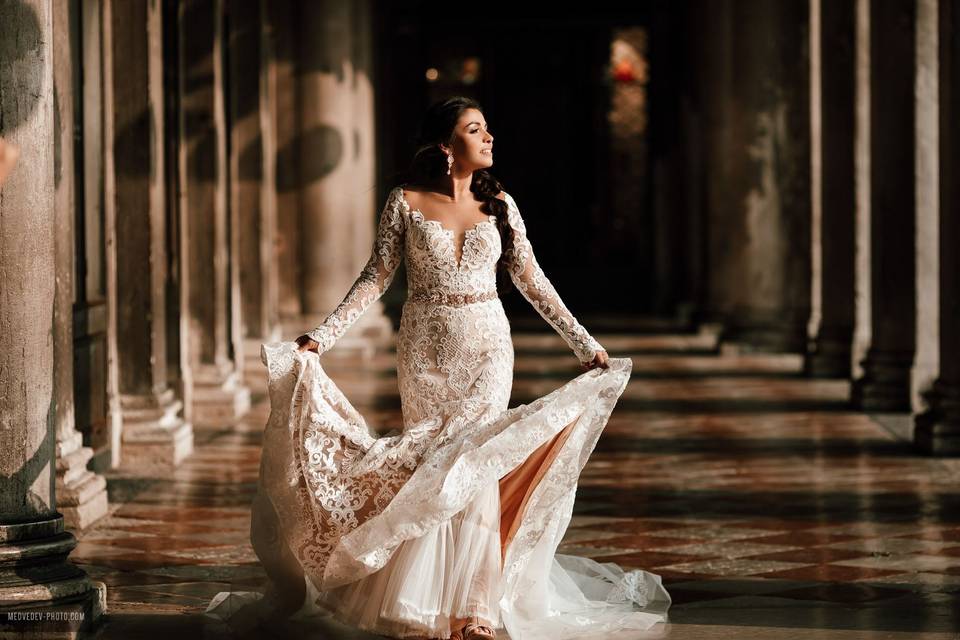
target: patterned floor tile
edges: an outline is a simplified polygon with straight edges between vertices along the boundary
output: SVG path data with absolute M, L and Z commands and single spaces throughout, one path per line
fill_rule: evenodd
M 670 529 L 657 531 L 657 536 L 663 538 L 686 538 L 715 542 L 725 542 L 758 537 L 768 532 L 762 530 L 732 527 L 700 527 L 696 528 Z
M 778 533 L 749 539 L 751 541 L 763 542 L 765 544 L 782 544 L 792 546 L 814 547 L 815 546 L 826 545 L 835 542 L 847 540 L 858 540 L 857 536 L 840 534 L 833 534 L 808 530 L 803 530 L 799 531 L 791 531 L 783 533 Z
M 916 533 L 899 536 L 894 536 L 895 538 L 904 537 L 902 538 L 928 540 L 960 543 L 960 528 L 942 528 L 930 527 L 920 533 Z
M 838 534 L 849 534 L 862 537 L 899 536 L 922 533 L 925 529 L 924 525 L 913 523 L 888 523 L 866 522 L 858 522 L 841 525 L 828 525 L 809 530 L 813 532 L 823 532 L 831 535 Z
M 626 567 L 651 569 L 657 574 L 664 567 L 689 559 L 687 555 L 671 553 L 664 551 L 645 551 L 625 552 L 622 550 L 616 554 L 609 554 L 602 556 L 602 562 L 613 562 Z
M 945 552 L 945 547 L 950 547 L 952 543 L 919 539 L 887 537 L 883 538 L 871 538 L 830 543 L 828 547 L 838 549 L 846 549 L 869 552 L 877 552 L 883 554 L 903 554 L 908 553 L 931 554 L 940 554 Z
M 914 554 L 905 555 L 881 555 L 837 561 L 833 564 L 840 566 L 861 567 L 884 569 L 898 569 L 905 572 L 922 571 L 943 572 L 948 569 L 960 569 L 960 558 Z
M 920 628 L 938 629 L 960 589 L 960 498 L 955 488 L 959 466 L 920 456 L 869 416 L 848 410 L 849 383 L 804 378 L 799 355 L 710 353 L 716 337 L 610 334 L 610 344 L 633 358 L 634 374 L 582 474 L 574 514 L 559 551 L 654 571 L 675 594 L 670 638 L 889 639 L 915 640 L 887 617 L 886 601 L 914 596 L 907 609 Z M 249 543 L 250 505 L 256 489 L 262 428 L 269 408 L 261 392 L 245 420 L 195 432 L 196 450 L 169 478 L 149 479 L 108 472 L 112 513 L 79 536 L 71 558 L 107 585 L 109 612 L 136 616 L 200 615 L 210 597 L 223 590 L 260 591 L 266 577 Z M 381 433 L 401 425 L 393 351 L 358 366 L 354 359 L 329 360 L 328 370 Z M 519 333 L 514 405 L 555 389 L 578 372 L 559 337 Z M 853 635 L 856 624 L 878 631 Z
M 807 564 L 828 564 L 835 561 L 863 557 L 870 554 L 859 551 L 844 549 L 837 549 L 825 547 L 809 547 L 770 553 L 752 555 L 750 559 L 763 560 L 770 560 L 792 562 L 799 562 Z
M 687 544 L 672 546 L 663 546 L 662 549 L 667 551 L 695 556 L 706 556 L 724 558 L 738 558 L 750 556 L 754 559 L 762 560 L 771 558 L 759 558 L 760 554 L 774 555 L 778 552 L 795 551 L 799 548 L 790 546 L 737 541 L 731 542 L 716 542 Z
M 769 595 L 793 599 L 824 601 L 842 603 L 854 603 L 875 602 L 904 596 L 906 591 L 892 588 L 886 588 L 854 583 L 831 583 L 796 589 L 781 591 L 770 592 Z
M 900 573 L 887 576 L 865 579 L 871 583 L 891 584 L 929 587 L 935 590 L 947 593 L 960 591 L 960 575 L 953 575 L 941 573 L 931 573 L 921 572 Z
M 731 576 L 754 575 L 799 568 L 805 566 L 801 563 L 785 562 L 762 560 L 755 560 L 739 558 L 717 558 L 669 565 L 665 565 L 664 568 L 710 575 Z
M 844 566 L 834 563 L 835 564 L 810 565 L 787 569 L 777 570 L 766 574 L 767 577 L 800 580 L 806 580 L 826 582 L 849 582 L 866 579 L 901 574 L 902 570 L 890 568 L 878 568 L 855 566 Z

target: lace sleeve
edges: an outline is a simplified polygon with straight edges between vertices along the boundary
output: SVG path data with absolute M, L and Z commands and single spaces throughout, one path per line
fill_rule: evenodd
M 508 221 L 513 231 L 513 249 L 511 254 L 507 256 L 509 273 L 515 286 L 537 311 L 558 333 L 573 351 L 581 362 L 590 362 L 603 347 L 591 336 L 566 307 L 551 283 L 539 265 L 527 236 L 525 225 L 515 202 L 508 193 L 503 193 L 508 206 Z
M 400 205 L 400 192 L 398 187 L 391 192 L 381 214 L 371 255 L 367 263 L 342 301 L 330 315 L 318 326 L 305 335 L 319 343 L 318 352 L 323 353 L 332 348 L 335 343 L 364 312 L 372 303 L 379 299 L 390 286 L 403 255 L 403 243 L 405 231 L 405 223 Z

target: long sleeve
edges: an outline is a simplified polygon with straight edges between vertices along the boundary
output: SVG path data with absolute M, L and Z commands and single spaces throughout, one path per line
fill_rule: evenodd
M 525 225 L 515 202 L 510 194 L 504 193 L 505 199 L 508 205 L 508 221 L 513 231 L 513 249 L 511 255 L 507 255 L 510 276 L 515 286 L 534 308 L 557 332 L 574 352 L 581 362 L 590 362 L 602 347 L 577 320 L 564 304 L 553 286 L 539 265 L 527 236 Z
M 372 251 L 369 260 L 342 301 L 330 315 L 318 326 L 307 334 L 312 339 L 319 343 L 318 352 L 323 353 L 329 350 L 370 305 L 380 298 L 390 285 L 403 256 L 405 225 L 398 192 L 395 188 L 389 196 L 380 217 Z

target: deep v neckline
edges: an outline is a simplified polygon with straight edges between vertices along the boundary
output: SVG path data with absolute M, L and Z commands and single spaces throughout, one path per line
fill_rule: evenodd
M 455 268 L 459 272 L 461 269 L 462 262 L 467 245 L 468 236 L 473 233 L 477 232 L 481 225 L 486 224 L 494 224 L 491 218 L 496 217 L 491 214 L 486 214 L 486 219 L 477 222 L 471 227 L 464 230 L 463 236 L 463 240 L 460 244 L 459 251 L 459 256 L 457 255 L 456 234 L 456 230 L 447 228 L 438 220 L 426 218 L 423 212 L 419 208 L 413 209 L 405 196 L 402 188 L 400 188 L 400 198 L 408 214 L 418 213 L 420 216 L 419 221 L 423 223 L 434 223 L 444 234 L 450 238 L 450 247 L 453 252 L 453 260 Z

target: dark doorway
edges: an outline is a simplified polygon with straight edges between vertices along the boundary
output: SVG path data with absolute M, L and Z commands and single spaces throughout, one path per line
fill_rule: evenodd
M 576 13 L 547 6 L 490 2 L 479 5 L 426 1 L 379 4 L 376 18 L 378 141 L 381 183 L 386 191 L 409 160 L 420 115 L 432 101 L 450 95 L 466 95 L 481 102 L 499 153 L 492 170 L 518 202 L 540 264 L 574 313 L 650 313 L 664 297 L 656 292 L 657 232 L 653 206 L 650 135 L 652 59 L 650 29 L 656 3 L 613 3 Z M 508 310 L 530 309 L 517 293 L 504 300 Z

